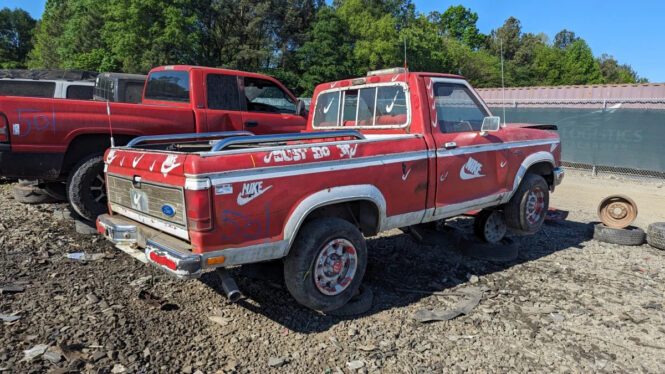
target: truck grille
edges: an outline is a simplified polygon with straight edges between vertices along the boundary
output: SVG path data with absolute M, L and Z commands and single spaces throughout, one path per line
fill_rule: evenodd
M 140 213 L 171 223 L 185 227 L 186 221 L 184 199 L 183 191 L 179 188 L 167 187 L 146 182 L 142 182 L 135 188 L 131 180 L 111 175 L 107 175 L 108 195 L 109 201 Z

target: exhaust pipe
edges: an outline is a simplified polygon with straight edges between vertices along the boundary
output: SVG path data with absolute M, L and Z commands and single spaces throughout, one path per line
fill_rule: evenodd
M 230 275 L 226 268 L 219 268 L 216 270 L 222 285 L 223 290 L 225 294 L 230 301 L 234 303 L 238 301 L 242 296 L 235 281 Z

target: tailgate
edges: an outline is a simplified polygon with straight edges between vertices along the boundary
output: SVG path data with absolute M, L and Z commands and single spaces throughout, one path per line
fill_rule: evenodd
M 107 189 L 109 204 L 112 211 L 152 227 L 184 239 L 189 240 L 185 208 L 184 179 L 184 162 L 187 156 L 183 154 L 175 154 L 168 152 L 138 151 L 130 151 L 115 149 L 110 149 L 105 156 Z

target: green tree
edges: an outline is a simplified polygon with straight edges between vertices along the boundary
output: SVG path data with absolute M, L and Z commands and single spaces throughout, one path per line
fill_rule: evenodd
M 564 29 L 555 35 L 554 43 L 554 47 L 560 49 L 566 49 L 581 38 L 575 36 L 574 32 Z
M 470 10 L 461 5 L 456 6 L 450 6 L 444 13 L 440 15 L 439 19 L 434 21 L 439 25 L 443 34 L 455 39 L 468 46 L 473 49 L 479 48 L 487 36 L 480 33 L 476 25 L 478 19 L 478 15 Z
M 307 40 L 297 52 L 297 57 L 302 74 L 298 91 L 306 95 L 311 95 L 316 85 L 325 82 L 348 78 L 354 75 L 354 65 L 352 41 L 348 33 L 348 25 L 337 14 L 335 10 L 330 7 L 324 6 L 316 13 L 316 19 L 307 35 Z
M 61 68 L 61 63 L 60 57 L 57 51 L 64 28 L 63 26 L 66 22 L 68 18 L 68 1 L 64 0 L 47 0 L 45 4 L 45 9 L 43 14 L 35 29 L 33 42 L 34 46 L 29 54 L 28 63 L 28 68 Z
M 511 17 L 506 20 L 502 26 L 495 30 L 492 30 L 490 34 L 486 39 L 486 47 L 492 55 L 500 55 L 501 50 L 502 48 L 504 58 L 511 61 L 520 46 L 521 40 L 521 23 L 518 19 Z
M 618 61 L 613 56 L 603 53 L 600 58 L 596 59 L 600 69 L 603 79 L 603 83 L 634 83 L 639 81 L 640 79 L 630 65 L 625 64 L 619 65 Z
M 36 22 L 25 10 L 19 9 L 10 10 L 9 8 L 0 9 L 0 67 L 5 68 L 24 68 L 27 64 L 27 57 L 29 52 L 32 48 L 32 35 Z
M 585 41 L 580 39 L 576 41 L 566 48 L 565 53 L 565 57 L 563 61 L 561 79 L 560 84 L 569 85 L 602 83 L 602 78 L 599 67 L 592 54 L 592 52 Z

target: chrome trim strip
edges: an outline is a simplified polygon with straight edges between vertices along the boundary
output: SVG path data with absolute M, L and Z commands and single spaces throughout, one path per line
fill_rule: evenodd
M 236 170 L 213 174 L 209 176 L 213 185 L 227 183 L 244 182 L 254 180 L 260 180 L 298 175 L 319 173 L 354 169 L 410 161 L 420 160 L 428 158 L 428 150 L 417 151 L 395 154 L 329 161 L 303 164 L 298 164 L 283 166 L 270 166 L 261 168 Z
M 219 267 L 224 267 L 266 261 L 285 257 L 289 247 L 288 241 L 284 240 L 243 247 L 225 249 L 212 252 L 208 252 L 200 254 L 203 269 L 211 269 Z M 214 266 L 207 266 L 206 262 L 208 258 L 217 257 L 223 256 L 227 259 L 222 264 Z
M 509 149 L 547 145 L 552 144 L 559 144 L 561 140 L 555 139 L 549 140 L 535 140 L 525 141 L 507 142 L 495 144 L 476 145 L 461 147 L 449 150 L 442 149 L 438 148 L 436 152 L 438 157 L 445 157 L 483 152 L 486 152 Z
M 139 213 L 115 203 L 110 203 L 111 210 L 131 219 L 146 225 L 168 233 L 185 240 L 189 239 L 188 231 L 185 228 L 177 226 L 171 223 L 166 222 L 153 217 L 149 217 Z

